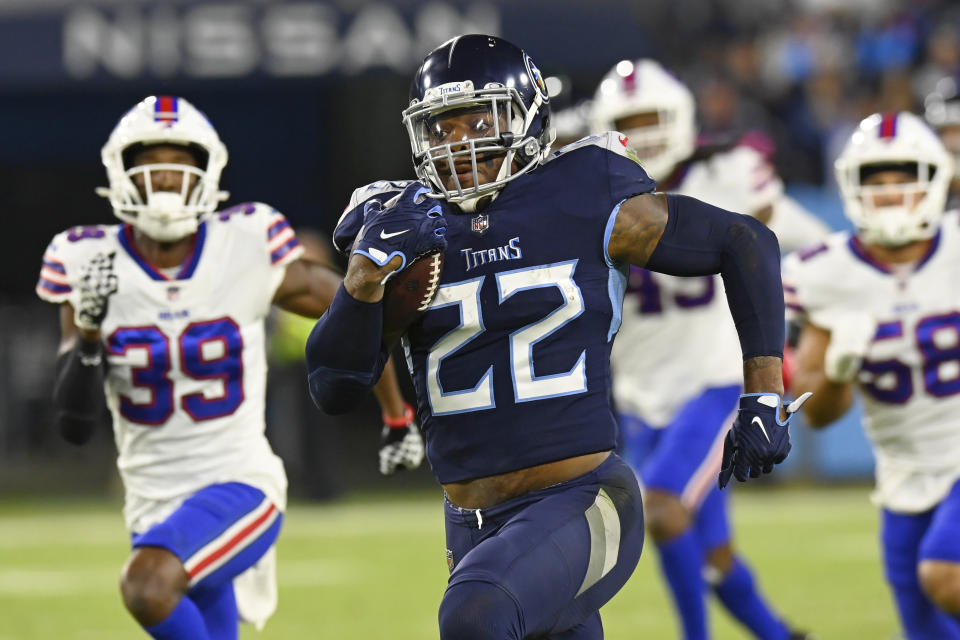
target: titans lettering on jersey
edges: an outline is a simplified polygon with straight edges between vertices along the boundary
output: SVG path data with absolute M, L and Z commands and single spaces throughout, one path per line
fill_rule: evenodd
M 77 303 L 78 285 L 84 265 L 96 254 L 114 252 L 118 289 L 112 297 L 101 329 L 109 367 L 105 382 L 106 397 L 113 416 L 120 472 L 127 492 L 126 516 L 131 530 L 144 530 L 147 504 L 189 494 L 206 485 L 229 480 L 242 481 L 262 489 L 279 508 L 284 504 L 286 479 L 281 465 L 264 438 L 264 387 L 265 383 L 264 320 L 287 265 L 303 252 L 286 218 L 266 204 L 246 203 L 209 216 L 200 224 L 192 253 L 175 274 L 157 270 L 138 253 L 130 225 L 78 227 L 57 235 L 46 250 L 36 291 L 42 299 L 55 303 Z
M 615 211 L 622 200 L 654 189 L 655 184 L 627 154 L 614 133 L 585 139 L 562 150 L 540 168 L 511 182 L 481 214 L 487 217 L 483 225 L 473 225 L 476 215 L 447 213 L 447 253 L 438 294 L 421 319 L 411 327 L 403 341 L 413 373 L 430 464 L 443 484 L 501 473 L 616 446 L 616 425 L 610 406 L 609 350 L 618 327 L 627 270 L 610 262 L 606 249 Z
M 469 247 L 460 250 L 460 254 L 465 261 L 466 270 L 469 271 L 479 266 L 499 261 L 514 260 L 518 260 L 523 257 L 519 237 L 512 237 L 508 243 L 498 247 L 477 249 Z

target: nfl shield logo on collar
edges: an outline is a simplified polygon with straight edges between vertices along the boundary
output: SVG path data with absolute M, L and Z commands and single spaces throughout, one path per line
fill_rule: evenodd
M 485 215 L 481 214 L 471 220 L 471 231 L 476 234 L 481 235 L 485 234 L 489 228 L 490 224 L 489 219 L 489 215 Z

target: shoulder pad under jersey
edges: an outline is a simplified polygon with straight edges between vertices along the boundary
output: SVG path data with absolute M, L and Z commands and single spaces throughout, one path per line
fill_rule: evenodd
M 802 320 L 822 310 L 838 304 L 842 306 L 849 295 L 849 288 L 860 286 L 848 277 L 840 279 L 836 278 L 837 273 L 851 274 L 850 266 L 853 260 L 846 246 L 851 236 L 848 232 L 835 232 L 826 237 L 823 241 L 796 251 L 784 257 L 782 264 L 782 276 L 788 320 Z
M 354 190 L 349 201 L 336 225 L 333 236 L 333 243 L 336 250 L 342 254 L 346 252 L 363 225 L 363 204 L 372 199 L 377 198 L 385 203 L 392 198 L 400 194 L 414 180 L 398 180 L 392 181 L 382 180 L 365 185 Z
M 235 205 L 213 214 L 210 218 L 210 225 L 223 225 L 224 229 L 231 233 L 249 234 L 252 246 L 262 246 L 265 253 L 269 256 L 270 264 L 274 266 L 285 266 L 302 255 L 303 249 L 299 242 L 293 229 L 285 216 L 272 206 L 261 202 L 248 202 Z
M 638 164 L 641 164 L 639 159 L 634 150 L 629 144 L 627 136 L 616 131 L 609 131 L 598 134 L 590 135 L 562 147 L 548 157 L 546 163 L 581 149 L 598 148 L 603 149 L 632 160 Z
M 55 303 L 61 303 L 68 300 L 76 284 L 83 266 L 98 252 L 117 250 L 116 236 L 120 225 L 91 225 L 73 227 L 58 234 L 51 240 L 43 256 L 40 274 L 35 290 L 41 299 Z

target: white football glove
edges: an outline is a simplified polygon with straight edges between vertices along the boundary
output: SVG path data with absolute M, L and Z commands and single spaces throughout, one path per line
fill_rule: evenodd
M 826 377 L 833 382 L 846 383 L 853 381 L 860 370 L 865 355 L 876 333 L 877 321 L 868 314 L 850 311 L 834 315 L 826 324 L 831 333 L 830 341 L 825 354 L 824 366 Z
M 79 299 L 75 309 L 74 320 L 77 327 L 83 330 L 98 331 L 107 312 L 109 297 L 117 291 L 118 284 L 117 277 L 114 271 L 114 263 L 115 251 L 107 254 L 97 252 L 82 269 L 78 287 Z
M 424 445 L 423 440 L 415 420 L 415 414 L 412 407 L 408 403 L 403 418 L 397 419 L 390 419 L 384 415 L 384 424 L 381 434 L 379 453 L 379 470 L 382 475 L 390 475 L 399 470 L 412 470 L 418 468 L 424 457 Z

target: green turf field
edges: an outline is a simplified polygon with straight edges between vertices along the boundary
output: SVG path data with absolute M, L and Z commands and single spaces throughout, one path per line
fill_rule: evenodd
M 280 606 L 263 633 L 244 628 L 242 639 L 377 639 L 404 640 L 436 638 L 436 611 L 447 573 L 444 551 L 442 512 L 437 494 L 362 496 L 331 505 L 291 505 L 279 545 Z M 896 636 L 896 623 L 878 560 L 876 514 L 867 500 L 867 488 L 743 490 L 734 501 L 740 547 L 752 563 L 767 594 L 790 620 L 816 631 L 820 640 L 888 640 Z M 65 639 L 109 640 L 144 637 L 122 608 L 115 583 L 126 556 L 126 538 L 117 504 L 12 503 L 0 503 L 0 640 Z M 676 639 L 676 626 L 659 578 L 655 554 L 649 545 L 631 582 L 603 611 L 607 639 Z M 747 637 L 715 607 L 712 618 L 717 640 Z

